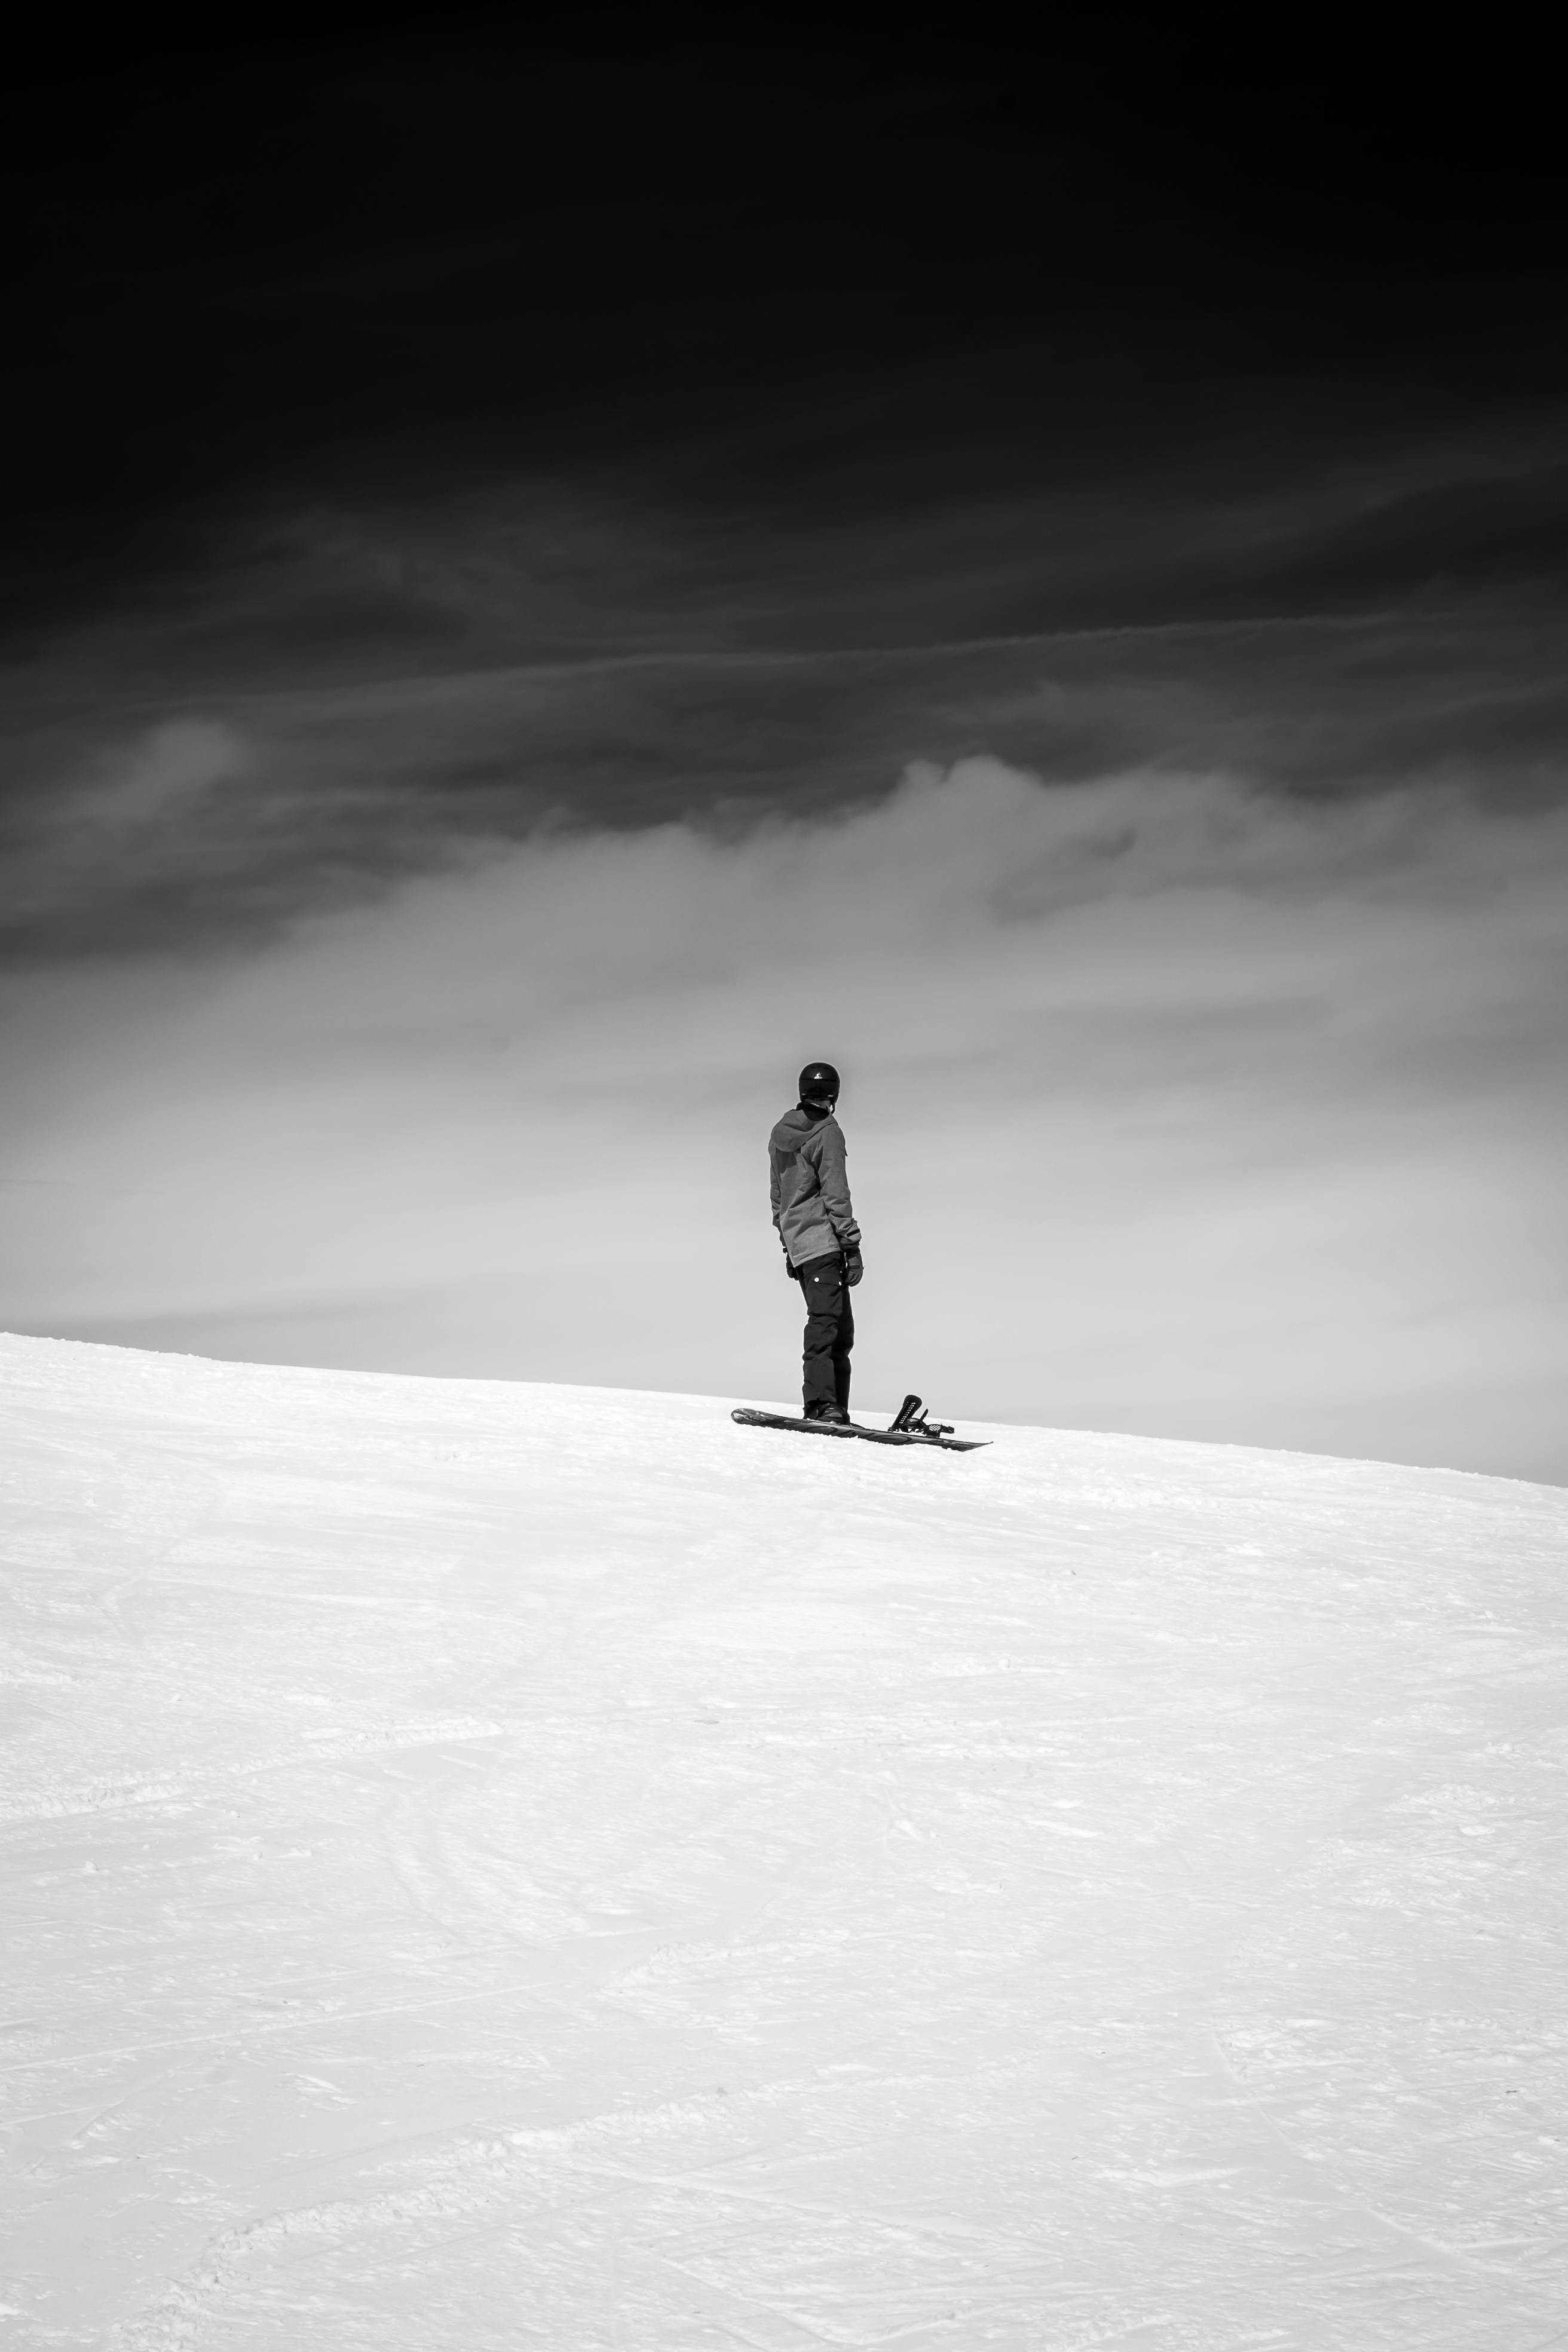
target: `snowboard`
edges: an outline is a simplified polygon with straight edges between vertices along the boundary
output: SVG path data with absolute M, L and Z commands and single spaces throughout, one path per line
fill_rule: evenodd
M 880 1444 L 927 1446 L 956 1451 L 979 1450 L 990 1441 L 966 1441 L 955 1438 L 949 1424 L 929 1423 L 921 1411 L 921 1400 L 912 1393 L 906 1397 L 890 1426 L 883 1431 L 851 1423 L 838 1423 L 778 1414 L 741 1407 L 732 1411 L 731 1419 L 742 1425 L 802 1432 L 843 1439 L 858 1439 Z

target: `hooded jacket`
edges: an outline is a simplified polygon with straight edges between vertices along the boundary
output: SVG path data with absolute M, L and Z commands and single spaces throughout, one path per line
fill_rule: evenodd
M 834 1115 L 797 1105 L 780 1119 L 772 1131 L 769 1147 L 772 1213 L 794 1267 L 823 1256 L 860 1245 L 860 1232 L 854 1216 L 847 1181 L 845 1139 Z

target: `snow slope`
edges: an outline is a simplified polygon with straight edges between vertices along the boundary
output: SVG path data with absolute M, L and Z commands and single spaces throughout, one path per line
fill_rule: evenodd
M 742 1430 L 701 1398 L 303 1372 L 14 1339 L 0 1342 L 5 1477 L 5 2284 L 7 2342 L 149 2352 L 885 2346 L 1215 2352 L 1257 2346 L 1523 2352 L 1568 2342 L 1567 1492 L 1454 1474 L 1112 1437 L 998 1429 L 987 1453 L 929 1455 Z

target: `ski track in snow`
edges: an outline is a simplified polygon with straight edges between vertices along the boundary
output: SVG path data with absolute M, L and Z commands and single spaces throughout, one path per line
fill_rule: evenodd
M 1469 1475 L 1013 1428 L 971 1456 L 818 1444 L 736 1426 L 711 1399 L 273 1370 L 15 1338 L 2 1340 L 5 1997 L 0 2049 L 7 2169 L 0 2332 L 8 2345 L 135 2352 L 563 2352 L 970 2347 L 1056 2351 L 1542 2352 L 1568 2342 L 1568 1493 Z

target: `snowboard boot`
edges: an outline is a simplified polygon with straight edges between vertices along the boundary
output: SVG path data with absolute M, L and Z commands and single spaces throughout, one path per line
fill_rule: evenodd
M 836 1402 L 822 1403 L 809 1403 L 805 1407 L 803 1417 L 809 1421 L 819 1421 L 839 1425 L 848 1425 L 849 1416 L 846 1409 Z

